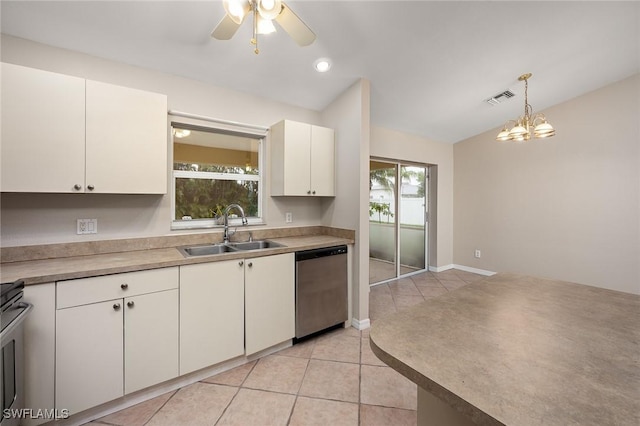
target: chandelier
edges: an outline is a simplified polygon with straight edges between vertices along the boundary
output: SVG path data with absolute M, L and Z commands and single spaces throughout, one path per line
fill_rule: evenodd
M 528 80 L 533 74 L 527 73 L 520 76 L 517 80 L 525 82 L 525 102 L 524 115 L 515 120 L 510 120 L 506 122 L 503 128 L 496 137 L 496 141 L 525 141 L 531 138 L 532 129 L 534 138 L 547 138 L 555 135 L 555 129 L 548 123 L 543 113 L 533 113 L 532 107 L 528 102 L 527 92 L 528 88 Z M 511 122 L 515 124 L 510 130 L 508 127 Z

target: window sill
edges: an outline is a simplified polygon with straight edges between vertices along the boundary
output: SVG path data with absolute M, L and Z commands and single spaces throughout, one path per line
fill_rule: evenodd
M 223 229 L 224 225 L 219 224 L 211 219 L 194 219 L 192 220 L 174 220 L 171 224 L 171 231 L 201 229 Z M 263 226 L 267 224 L 260 218 L 247 218 L 248 222 L 248 226 Z M 241 219 L 237 218 L 229 219 L 228 227 L 239 228 L 243 227 Z

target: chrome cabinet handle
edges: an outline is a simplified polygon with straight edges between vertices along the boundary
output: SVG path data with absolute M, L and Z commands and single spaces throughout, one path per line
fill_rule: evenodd
M 129 308 L 133 308 L 135 304 L 134 305 L 134 301 L 129 301 L 128 300 L 127 305 Z
M 244 262 L 242 261 L 240 261 L 238 262 L 239 266 L 243 266 Z
M 88 185 L 87 188 L 88 190 L 93 191 L 95 189 L 94 185 Z
M 127 290 L 128 288 L 128 284 L 126 283 L 122 283 L 124 284 L 120 284 L 122 285 L 120 286 L 122 290 Z
M 78 191 L 82 189 L 82 186 L 79 184 L 75 184 L 73 188 L 73 189 Z
M 116 303 L 113 305 L 113 309 L 116 311 L 120 310 L 121 306 L 120 303 Z

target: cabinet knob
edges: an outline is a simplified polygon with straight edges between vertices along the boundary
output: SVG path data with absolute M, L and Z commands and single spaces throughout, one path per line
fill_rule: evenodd
M 121 306 L 120 303 L 116 303 L 113 305 L 113 309 L 116 311 L 120 310 Z
M 316 192 L 315 190 L 311 192 L 313 193 L 311 194 L 314 194 L 315 196 Z
M 128 300 L 127 305 L 129 308 L 133 308 L 135 304 L 134 301 L 129 301 Z
M 240 261 L 238 262 L 239 266 L 243 266 L 244 262 L 242 261 Z
M 307 193 L 309 196 L 311 194 L 311 190 L 308 190 Z
M 248 267 L 252 267 L 253 266 L 252 262 L 249 262 L 248 265 Z
M 128 284 L 126 283 L 122 283 L 124 284 L 120 284 L 122 285 L 120 286 L 122 290 L 127 290 L 128 288 Z
M 95 189 L 94 185 L 88 185 L 87 188 L 88 190 L 93 191 Z
M 79 184 L 75 184 L 73 188 L 74 190 L 78 191 L 82 189 L 82 186 Z

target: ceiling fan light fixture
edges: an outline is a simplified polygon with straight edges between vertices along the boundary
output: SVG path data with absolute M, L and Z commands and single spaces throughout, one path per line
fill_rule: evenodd
M 237 24 L 240 25 L 251 9 L 251 5 L 249 0 L 224 0 L 223 3 L 224 8 L 229 17 Z
M 282 4 L 281 0 L 256 0 L 256 5 L 258 12 L 262 18 L 269 20 L 273 20 L 281 13 L 282 9 Z
M 274 33 L 276 32 L 276 29 L 274 25 L 272 20 L 262 18 L 259 14 L 257 17 L 257 34 L 264 35 Z

